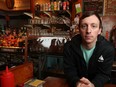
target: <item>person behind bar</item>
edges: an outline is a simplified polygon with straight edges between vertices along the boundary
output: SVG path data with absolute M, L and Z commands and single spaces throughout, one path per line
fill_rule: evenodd
M 69 85 L 69 87 L 104 87 L 104 84 L 108 82 L 110 79 L 111 74 L 112 66 L 114 59 L 115 55 L 115 50 L 114 48 L 109 41 L 108 41 L 101 35 L 102 29 L 102 22 L 99 15 L 97 13 L 93 12 L 85 12 L 87 13 L 83 14 L 79 20 L 79 34 L 74 36 L 71 40 L 64 44 L 64 73 L 68 81 Z

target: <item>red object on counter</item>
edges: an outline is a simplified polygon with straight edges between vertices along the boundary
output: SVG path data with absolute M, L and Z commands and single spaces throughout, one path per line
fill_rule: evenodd
M 14 74 L 8 70 L 8 66 L 6 66 L 6 70 L 1 77 L 1 87 L 15 87 Z

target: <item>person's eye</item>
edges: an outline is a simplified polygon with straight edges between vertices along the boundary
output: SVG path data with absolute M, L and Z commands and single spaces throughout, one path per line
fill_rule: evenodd
M 87 25 L 81 25 L 82 30 L 83 29 L 87 29 Z
M 97 25 L 92 25 L 92 28 L 97 28 Z

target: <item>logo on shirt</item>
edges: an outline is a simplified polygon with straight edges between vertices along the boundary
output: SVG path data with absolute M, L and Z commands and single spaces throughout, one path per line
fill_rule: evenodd
M 98 62 L 103 62 L 104 60 L 103 56 L 101 55 L 98 60 Z

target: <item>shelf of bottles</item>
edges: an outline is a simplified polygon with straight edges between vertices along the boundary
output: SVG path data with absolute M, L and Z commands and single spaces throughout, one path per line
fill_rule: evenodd
M 37 2 L 35 6 L 35 11 L 56 11 L 65 10 L 69 10 L 70 8 L 70 0 L 52 0 L 48 3 L 39 4 Z
M 66 31 L 70 29 L 70 19 L 71 15 L 70 10 L 70 4 L 68 0 L 63 0 L 65 1 L 57 0 L 59 1 L 55 0 L 57 1 L 51 1 L 48 3 L 44 3 L 42 4 L 36 3 L 35 8 L 35 17 L 31 19 L 29 19 L 29 25 L 32 25 L 30 30 L 29 28 L 28 31 L 29 29 L 28 34 L 30 36 L 69 36 L 69 32 Z

